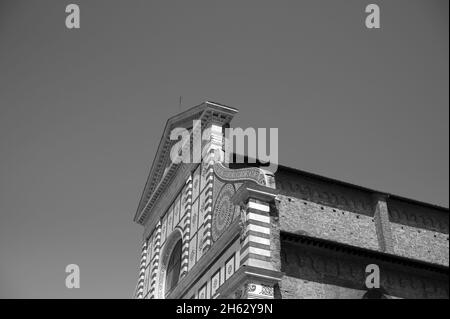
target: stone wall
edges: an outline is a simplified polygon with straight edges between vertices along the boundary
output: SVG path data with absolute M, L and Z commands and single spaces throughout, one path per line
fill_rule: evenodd
M 304 173 L 293 170 L 287 170 L 281 167 L 275 175 L 276 182 L 276 186 L 280 193 L 284 195 L 312 202 L 324 206 L 332 207 L 338 210 L 342 210 L 369 217 L 373 216 L 373 200 L 370 193 L 359 188 L 347 186 L 341 183 L 333 182 Z
M 377 250 L 379 249 L 378 244 L 375 224 L 373 216 L 369 216 L 355 213 L 344 209 L 339 209 L 306 200 L 301 200 L 294 197 L 278 196 L 278 208 L 280 219 L 280 224 L 281 230 L 297 234 L 339 242 L 345 244 Z
M 396 254 L 406 257 L 417 259 L 429 262 L 448 266 L 449 260 L 449 217 L 448 212 L 440 209 L 416 205 L 398 200 L 388 200 L 389 214 L 393 236 L 395 243 L 394 249 Z
M 449 260 L 449 214 L 448 210 L 395 197 L 385 196 L 387 203 L 387 212 L 386 223 L 383 230 L 377 222 L 375 217 L 378 198 L 376 192 L 318 177 L 306 173 L 280 168 L 276 175 L 276 182 L 279 193 L 277 197 L 277 210 L 279 215 L 281 231 L 328 240 L 340 243 L 372 250 L 385 252 L 430 263 L 448 266 Z M 391 248 L 386 252 L 386 245 Z
M 276 296 L 283 299 L 304 298 L 330 298 L 347 299 L 363 298 L 368 291 L 365 285 L 366 274 L 365 269 L 368 264 L 377 264 L 380 269 L 380 289 L 383 293 L 385 298 L 449 298 L 448 283 L 448 274 L 444 270 L 435 271 L 426 267 L 417 267 L 413 265 L 397 264 L 365 255 L 351 254 L 345 251 L 318 245 L 292 242 L 287 240 L 281 240 L 281 251 L 282 271 L 285 275 L 280 282 Z

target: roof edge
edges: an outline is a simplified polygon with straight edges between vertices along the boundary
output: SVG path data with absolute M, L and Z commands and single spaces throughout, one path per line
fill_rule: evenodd
M 209 101 L 207 100 L 180 113 L 173 115 L 167 120 L 158 145 L 147 179 L 140 197 L 138 205 L 133 220 L 137 222 L 143 210 L 145 210 L 149 198 L 155 190 L 163 174 L 157 171 L 158 164 L 164 161 L 166 156 L 163 152 L 164 147 L 166 147 L 168 142 L 167 138 L 170 134 L 170 130 L 177 124 L 188 119 L 196 114 L 200 114 L 198 119 L 202 119 L 208 111 L 217 112 L 221 115 L 225 116 L 229 118 L 228 122 L 230 122 L 234 115 L 238 113 L 238 109 L 220 103 Z M 149 184 L 153 182 L 154 183 L 153 187 Z

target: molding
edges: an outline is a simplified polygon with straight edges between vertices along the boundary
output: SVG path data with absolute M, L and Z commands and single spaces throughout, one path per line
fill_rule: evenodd
M 220 162 L 216 162 L 213 167 L 214 167 L 214 171 L 217 177 L 227 182 L 240 182 L 247 181 L 254 182 L 259 185 L 266 186 L 271 188 L 275 188 L 274 175 L 266 170 L 256 167 L 251 167 L 239 169 L 231 169 L 227 167 Z
M 256 282 L 267 285 L 272 286 L 279 282 L 284 275 L 284 273 L 279 271 L 271 270 L 249 266 L 242 266 L 215 292 L 219 295 L 219 299 L 229 298 L 237 291 L 248 283 L 251 282 Z
M 279 238 L 283 241 L 313 246 L 324 249 L 329 249 L 334 251 L 347 253 L 351 255 L 374 259 L 393 264 L 398 264 L 409 267 L 426 270 L 442 274 L 448 275 L 449 267 L 407 258 L 383 252 L 375 251 L 368 249 L 335 242 L 287 232 L 282 231 Z
M 379 191 L 379 190 L 369 188 L 340 180 L 327 177 L 314 173 L 301 170 L 284 165 L 278 164 L 278 169 L 275 174 L 278 182 L 280 179 L 280 175 L 289 175 L 291 174 L 300 176 L 325 183 L 339 186 L 353 190 L 357 190 L 367 194 L 376 194 L 381 195 L 386 197 L 390 200 L 395 200 L 406 203 L 423 207 L 437 210 L 448 214 L 450 212 L 448 207 L 443 206 L 417 200 L 389 193 Z
M 172 202 L 176 199 L 178 195 L 183 189 L 186 184 L 189 177 L 198 164 L 178 164 L 178 169 L 172 179 L 167 184 L 163 186 L 161 184 L 161 191 L 157 193 L 157 197 L 154 201 L 153 208 L 152 210 L 153 214 L 148 214 L 144 216 L 141 225 L 145 226 L 144 233 L 144 237 L 148 236 L 153 230 L 155 226 L 158 221 L 166 212 Z
M 377 193 L 379 192 L 371 194 L 373 199 L 374 199 L 375 203 L 379 202 L 380 201 L 388 202 L 386 201 L 389 199 L 390 195 L 385 193 Z
M 232 198 L 233 203 L 236 205 L 240 205 L 244 203 L 247 203 L 250 198 L 258 200 L 269 204 L 274 203 L 278 191 L 274 189 L 267 187 L 246 182 L 238 189 Z

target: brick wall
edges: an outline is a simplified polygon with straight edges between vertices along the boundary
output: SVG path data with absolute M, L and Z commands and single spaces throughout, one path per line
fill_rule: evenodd
M 383 230 L 376 221 L 375 214 L 377 204 L 376 193 L 356 187 L 346 185 L 290 170 L 280 169 L 276 175 L 277 188 L 280 194 L 277 198 L 277 208 L 280 219 L 280 230 L 316 238 L 319 238 L 377 251 L 383 251 L 405 257 L 436 264 L 448 266 L 449 260 L 449 214 L 448 210 L 401 199 L 397 197 L 387 197 L 388 220 Z M 384 250 L 386 245 L 393 248 L 388 251 Z M 389 240 L 389 243 L 383 243 L 382 240 Z
M 449 298 L 448 277 L 449 247 L 449 210 L 392 196 L 385 195 L 372 191 L 288 169 L 280 168 L 276 175 L 276 182 L 278 193 L 275 210 L 278 217 L 277 223 L 281 232 L 295 234 L 301 237 L 335 245 L 343 244 L 347 252 L 291 242 L 281 241 L 281 271 L 286 272 L 275 295 L 279 298 L 362 298 L 369 292 L 365 285 L 365 268 L 368 264 L 375 263 L 380 267 L 382 292 L 388 298 Z M 395 255 L 388 261 L 379 261 L 380 253 Z M 361 257 L 350 250 L 359 251 L 362 247 L 366 253 Z
M 295 243 L 282 240 L 281 245 L 281 252 L 282 270 L 285 274 L 279 285 L 277 294 L 278 298 L 288 299 L 297 298 L 337 298 L 341 299 L 350 298 L 362 298 L 368 291 L 365 285 L 365 269 L 368 264 L 377 264 L 380 268 L 380 282 L 382 290 L 388 298 L 449 298 L 448 283 L 448 274 L 423 268 L 417 268 L 401 264 L 394 264 L 377 259 L 367 257 L 303 243 Z
M 449 260 L 449 218 L 448 211 L 430 208 L 403 202 L 398 200 L 388 200 L 389 215 L 394 242 L 394 249 L 395 253 L 402 256 L 448 266 Z
M 373 216 L 373 200 L 371 194 L 358 188 L 354 187 L 345 186 L 339 183 L 329 181 L 296 171 L 279 168 L 275 176 L 277 189 L 281 194 L 316 203 L 320 205 L 332 207 L 339 210 L 343 210 L 362 215 Z
M 279 196 L 277 204 L 280 218 L 280 224 L 281 230 L 293 233 L 312 237 L 325 239 L 359 247 L 369 248 L 374 250 L 378 250 L 378 244 L 375 224 L 373 216 L 369 216 L 355 213 L 347 210 L 339 209 L 305 200 L 301 200 L 293 197 Z

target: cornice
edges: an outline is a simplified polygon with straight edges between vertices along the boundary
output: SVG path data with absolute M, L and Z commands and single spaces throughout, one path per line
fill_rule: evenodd
M 177 127 L 192 128 L 192 120 L 200 120 L 202 130 L 212 123 L 222 125 L 228 124 L 238 111 L 237 109 L 209 101 L 207 101 L 199 105 L 189 109 L 169 119 L 167 122 L 153 162 L 136 212 L 133 220 L 143 226 L 145 220 L 152 210 L 159 197 L 168 185 L 177 172 L 179 164 L 169 163 L 170 159 L 170 149 L 176 141 L 170 141 L 170 132 Z M 192 131 L 189 136 L 192 137 Z
M 231 295 L 235 293 L 241 287 L 250 282 L 256 282 L 272 286 L 280 281 L 284 275 L 283 272 L 256 267 L 243 265 L 220 287 L 218 288 L 216 293 L 219 295 L 218 299 L 229 299 Z
M 392 254 L 344 244 L 322 239 L 281 231 L 280 236 L 281 240 L 288 242 L 302 244 L 306 246 L 316 247 L 318 248 L 327 249 L 331 251 L 340 252 L 356 256 L 364 257 L 393 264 L 398 264 L 404 266 L 431 271 L 443 274 L 448 274 L 449 267 L 437 264 L 422 261 L 408 258 Z
M 221 162 L 217 162 L 213 165 L 216 176 L 225 181 L 230 182 L 239 182 L 250 181 L 262 186 L 266 186 L 271 188 L 275 188 L 275 182 L 273 174 L 265 170 L 258 167 L 251 167 L 235 169 L 231 169 L 225 166 Z
M 237 205 L 245 204 L 250 198 L 262 201 L 268 203 L 274 203 L 276 197 L 278 193 L 278 191 L 274 189 L 252 183 L 246 182 L 239 188 L 231 199 L 234 204 Z

